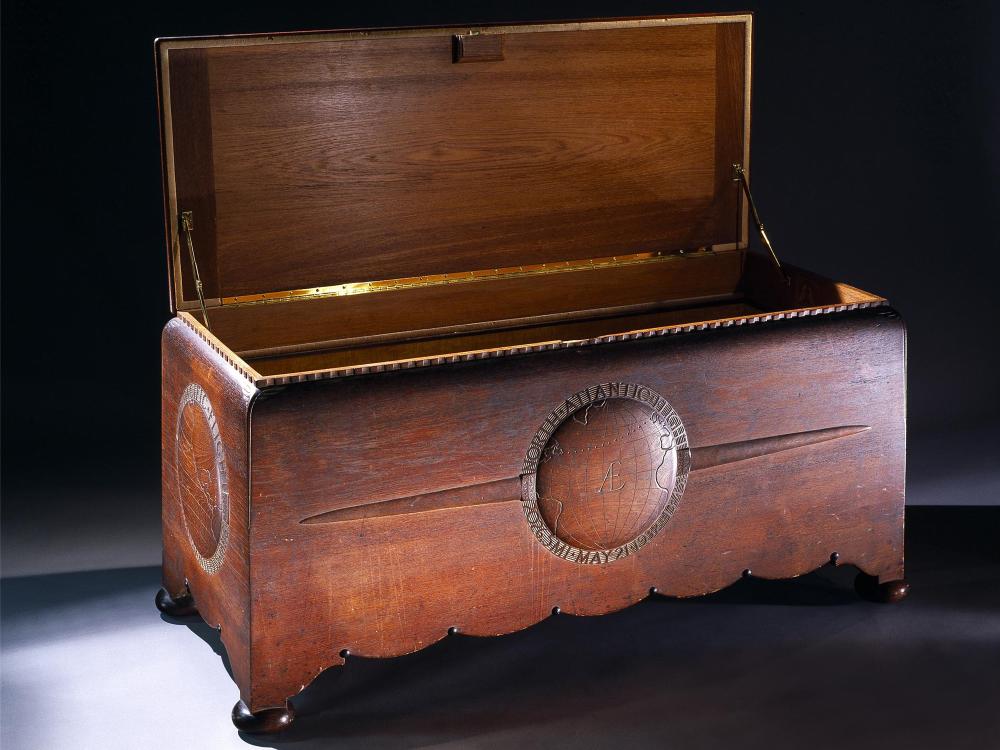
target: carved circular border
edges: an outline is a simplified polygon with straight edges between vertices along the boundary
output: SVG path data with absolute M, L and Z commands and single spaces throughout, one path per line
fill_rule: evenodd
M 180 477 L 177 478 L 177 497 L 183 524 L 188 540 L 200 566 L 209 574 L 216 574 L 221 566 L 222 560 L 228 547 L 230 506 L 229 499 L 228 478 L 222 441 L 212 405 L 205 391 L 197 383 L 191 383 L 185 388 L 178 405 L 175 433 L 175 463 L 176 471 L 180 471 L 180 452 L 182 424 L 184 412 L 187 406 L 193 404 L 199 408 L 208 425 L 214 451 L 216 468 L 218 505 L 221 517 L 221 527 L 220 536 L 212 556 L 208 558 L 204 557 L 198 548 L 191 533 L 184 508 Z
M 685 427 L 680 417 L 665 398 L 649 387 L 633 383 L 603 383 L 579 392 L 567 399 L 549 414 L 529 445 L 521 472 L 522 492 L 522 507 L 532 533 L 544 547 L 557 556 L 568 561 L 583 564 L 604 564 L 630 556 L 647 544 L 665 525 L 676 510 L 686 487 L 691 465 L 689 444 Z M 653 523 L 635 538 L 615 548 L 606 550 L 586 550 L 567 543 L 553 534 L 542 517 L 538 504 L 536 483 L 538 467 L 550 438 L 563 422 L 581 409 L 591 404 L 614 398 L 630 399 L 650 407 L 650 418 L 672 437 L 671 445 L 664 450 L 664 458 L 669 450 L 677 450 L 677 468 L 669 499 L 663 510 Z

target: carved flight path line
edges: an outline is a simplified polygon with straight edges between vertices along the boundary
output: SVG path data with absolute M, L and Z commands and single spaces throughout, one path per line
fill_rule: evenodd
M 378 518 L 444 509 L 508 502 L 521 501 L 521 476 L 509 478 L 441 491 L 351 506 L 314 515 L 301 520 L 301 524 L 330 524 L 370 518 Z M 691 472 L 755 458 L 850 436 L 871 429 L 866 425 L 847 425 L 690 449 L 691 457 Z
M 391 516 L 457 507 L 463 507 L 520 500 L 521 492 L 521 477 L 510 478 L 435 492 L 346 507 L 305 518 L 299 523 L 308 524 L 334 523 L 374 517 Z
M 692 471 L 710 468 L 717 466 L 741 461 L 845 437 L 869 430 L 871 426 L 863 425 L 849 425 L 742 441 L 691 449 Z

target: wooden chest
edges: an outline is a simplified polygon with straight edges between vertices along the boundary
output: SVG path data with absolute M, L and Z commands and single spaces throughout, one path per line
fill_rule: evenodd
M 881 296 L 777 263 L 749 195 L 751 16 L 735 15 L 472 28 L 404 29 L 157 41 L 172 318 L 162 338 L 163 588 L 156 601 L 167 614 L 198 613 L 221 633 L 241 695 L 233 719 L 242 730 L 275 731 L 292 720 L 291 696 L 350 654 L 385 658 L 422 648 L 449 634 L 498 635 L 530 626 L 558 611 L 580 615 L 609 613 L 655 593 L 690 597 L 723 588 L 744 575 L 791 578 L 832 561 L 857 565 L 861 593 L 886 600 L 902 598 L 905 423 L 905 329 Z M 757 228 L 766 252 L 747 251 Z

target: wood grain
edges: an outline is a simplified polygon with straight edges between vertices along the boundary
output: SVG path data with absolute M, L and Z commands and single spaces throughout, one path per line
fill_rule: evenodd
M 503 34 L 456 34 L 453 38 L 453 62 L 458 63 L 489 62 L 497 62 L 504 60 L 503 46 L 504 38 Z
M 208 63 L 208 56 L 204 50 L 186 49 L 172 52 L 169 76 L 172 135 L 175 147 L 184 157 L 174 159 L 177 210 L 175 215 L 167 215 L 168 237 L 174 238 L 170 253 L 181 273 L 176 300 L 197 300 L 190 261 L 182 245 L 176 218 L 181 211 L 191 210 L 195 218 L 193 236 L 205 298 L 219 297 L 218 260 L 216 242 L 216 192 Z
M 729 235 L 736 241 L 745 244 L 747 240 L 746 230 L 747 224 L 741 210 L 739 192 L 732 180 L 732 164 L 739 163 L 749 170 L 749 150 L 745 148 L 745 140 L 748 136 L 742 125 L 749 120 L 745 108 L 746 67 L 748 62 L 744 53 L 747 33 L 746 26 L 729 24 L 716 25 L 716 110 L 714 167 L 715 173 L 714 215 L 722 222 L 730 221 Z
M 745 304 L 710 306 L 657 313 L 645 317 L 650 326 L 635 328 L 623 325 L 642 317 L 624 315 L 567 326 L 551 326 L 555 337 L 548 339 L 538 335 L 545 327 L 528 328 L 491 335 L 466 337 L 458 336 L 432 341 L 417 341 L 395 347 L 379 347 L 328 351 L 284 357 L 253 359 L 254 365 L 262 370 L 252 380 L 259 388 L 299 383 L 513 356 L 558 349 L 586 347 L 658 337 L 669 337 L 713 329 L 762 325 L 775 321 L 809 317 L 884 306 L 887 301 L 871 294 L 865 302 L 836 302 L 820 306 L 764 312 Z M 562 334 L 575 329 L 579 336 L 562 339 Z M 305 365 L 316 369 L 297 370 L 292 368 Z M 342 357 L 347 359 L 342 365 L 335 364 Z M 480 343 L 485 348 L 474 348 Z
M 587 312 L 641 306 L 654 307 L 696 305 L 700 299 L 733 298 L 740 284 L 742 261 L 739 252 L 728 251 L 667 258 L 635 265 L 481 281 L 462 282 L 364 294 L 269 303 L 227 306 L 211 311 L 213 331 L 238 352 L 283 354 L 295 349 L 316 350 L 330 347 L 316 344 L 361 338 L 368 344 L 377 343 L 380 337 L 395 334 L 397 339 L 413 340 L 442 329 L 450 333 L 497 330 L 522 325 L 578 318 Z
M 179 474 L 179 502 L 183 526 L 203 568 L 210 571 L 217 570 L 219 559 L 227 552 L 229 511 L 228 473 L 217 420 L 210 399 L 200 385 L 191 382 L 182 392 L 175 432 L 175 466 Z
M 302 519 L 302 524 L 315 524 L 338 523 L 368 518 L 408 514 L 467 507 L 500 502 L 521 502 L 521 482 L 519 476 L 509 479 L 499 480 L 430 493 L 352 506 L 318 514 Z
M 859 591 L 888 600 L 904 596 L 905 329 L 895 312 L 863 310 L 885 299 L 794 268 L 783 279 L 758 255 L 741 250 L 746 225 L 730 167 L 747 153 L 748 17 L 494 29 L 493 39 L 446 29 L 160 42 L 168 180 L 168 231 L 177 240 L 173 212 L 194 209 L 198 259 L 210 298 L 481 270 L 497 278 L 298 301 L 214 307 L 211 332 L 188 311 L 168 323 L 162 340 L 163 590 L 157 601 L 168 612 L 196 608 L 221 633 L 241 695 L 233 720 L 246 731 L 280 730 L 295 717 L 286 700 L 347 654 L 384 658 L 426 647 L 454 628 L 471 635 L 497 635 L 530 626 L 555 611 L 598 615 L 630 605 L 654 590 L 679 597 L 703 594 L 728 585 L 749 569 L 769 579 L 799 575 L 834 559 L 860 567 Z M 568 503 L 608 510 L 591 496 L 628 491 L 658 503 L 599 530 L 564 514 Z M 678 255 L 646 264 L 553 273 L 547 264 L 637 253 Z M 559 553 L 538 535 L 535 523 L 550 524 L 587 550 L 587 560 Z M 550 421 L 583 392 L 596 421 Z M 190 268 L 175 260 L 178 305 L 191 303 Z M 619 386 L 651 398 L 615 402 L 595 385 Z M 611 544 L 629 554 L 601 558 Z
M 652 586 L 667 594 L 691 596 L 722 588 L 749 568 L 762 577 L 788 577 L 819 567 L 832 554 L 886 580 L 902 579 L 904 411 L 904 329 L 898 320 L 860 312 L 734 331 L 722 329 L 671 340 L 642 341 L 348 380 L 332 385 L 298 385 L 256 404 L 253 421 L 251 540 L 255 659 L 250 702 L 253 707 L 277 706 L 325 667 L 338 663 L 341 649 L 368 656 L 398 655 L 431 644 L 453 626 L 476 636 L 521 629 L 547 616 L 555 605 L 574 615 L 607 612 L 640 600 Z M 556 557 L 538 545 L 517 503 L 500 503 L 331 524 L 301 524 L 301 518 L 358 505 L 516 476 L 527 446 L 545 414 L 563 398 L 590 385 L 615 379 L 644 383 L 665 395 L 683 418 L 693 445 L 724 443 L 824 428 L 832 424 L 863 424 L 872 427 L 851 436 L 697 472 L 669 524 L 634 556 L 606 565 L 581 566 Z
M 215 243 L 199 237 L 199 255 L 216 252 L 221 296 L 229 296 L 370 280 L 561 261 L 659 249 L 691 248 L 737 241 L 733 182 L 715 164 L 742 160 L 742 85 L 734 86 L 743 64 L 730 61 L 746 31 L 744 23 L 708 24 L 505 34 L 503 62 L 453 65 L 450 35 L 386 36 L 338 41 L 169 49 L 167 67 L 195 52 L 204 57 L 210 113 L 215 209 Z M 179 195 L 193 190 L 186 182 L 204 148 L 174 139 Z
M 224 307 L 213 311 L 213 331 L 240 355 L 233 362 L 246 371 L 260 371 L 255 377 L 261 384 L 307 372 L 305 379 L 340 376 L 360 368 L 385 367 L 386 363 L 413 362 L 425 367 L 425 360 L 513 347 L 591 342 L 716 326 L 744 325 L 763 321 L 885 304 L 882 297 L 787 266 L 787 284 L 760 255 L 723 251 L 670 258 L 662 262 L 595 271 L 582 271 L 481 282 L 459 283 L 370 294 Z
M 783 435 L 762 437 L 733 443 L 693 448 L 691 452 L 692 471 L 702 470 L 805 447 L 819 443 L 851 436 L 871 428 L 867 425 L 846 425 L 842 426 L 829 427 Z
M 170 596 L 176 598 L 190 592 L 199 613 L 210 625 L 222 628 L 221 637 L 227 651 L 235 680 L 242 690 L 248 689 L 251 677 L 249 584 L 250 564 L 248 547 L 249 465 L 248 422 L 251 403 L 257 391 L 248 380 L 232 366 L 188 325 L 176 318 L 167 323 L 162 339 L 162 459 L 163 587 Z M 216 571 L 211 573 L 198 560 L 198 545 L 205 556 L 211 555 L 216 539 L 204 528 L 192 541 L 185 526 L 184 506 L 202 493 L 202 485 L 187 471 L 177 465 L 178 447 L 177 441 L 178 411 L 184 391 L 194 383 L 207 395 L 220 435 L 228 487 L 227 545 Z M 181 415 L 182 423 L 191 417 L 202 417 L 197 411 L 194 415 Z
M 308 524 L 339 523 L 361 519 L 418 513 L 499 502 L 521 502 L 521 477 L 514 477 L 509 479 L 492 481 L 433 493 L 360 504 L 318 514 L 302 519 L 301 523 Z M 697 471 L 795 449 L 850 436 L 869 429 L 868 425 L 854 425 L 819 429 L 779 436 L 765 437 L 725 444 L 690 448 L 690 471 Z
M 741 302 L 652 312 L 610 315 L 566 323 L 525 325 L 508 329 L 498 325 L 499 331 L 413 339 L 382 344 L 374 341 L 367 345 L 357 342 L 347 347 L 330 346 L 314 351 L 281 355 L 249 358 L 249 362 L 264 376 L 296 372 L 411 359 L 417 357 L 446 356 L 455 352 L 486 350 L 495 347 L 506 347 L 546 342 L 570 341 L 661 326 L 687 323 L 694 319 L 716 318 L 750 314 L 761 311 Z

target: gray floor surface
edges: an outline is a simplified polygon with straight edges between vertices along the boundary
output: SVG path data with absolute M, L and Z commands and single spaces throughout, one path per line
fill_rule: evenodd
M 828 568 L 792 581 L 745 580 L 718 594 L 694 600 L 651 599 L 618 613 L 598 618 L 554 617 L 526 631 L 492 639 L 452 636 L 422 652 L 393 660 L 350 659 L 346 668 L 327 671 L 295 700 L 301 717 L 285 735 L 264 741 L 238 735 L 227 716 L 237 697 L 216 632 L 198 621 L 167 621 L 151 605 L 160 573 L 152 566 L 7 578 L 2 584 L 2 745 L 5 750 L 81 748 L 226 748 L 253 745 L 275 748 L 517 747 L 716 748 L 1000 748 L 1000 508 L 909 508 L 907 526 L 909 600 L 897 605 L 875 605 L 858 600 L 851 589 L 852 567 Z

